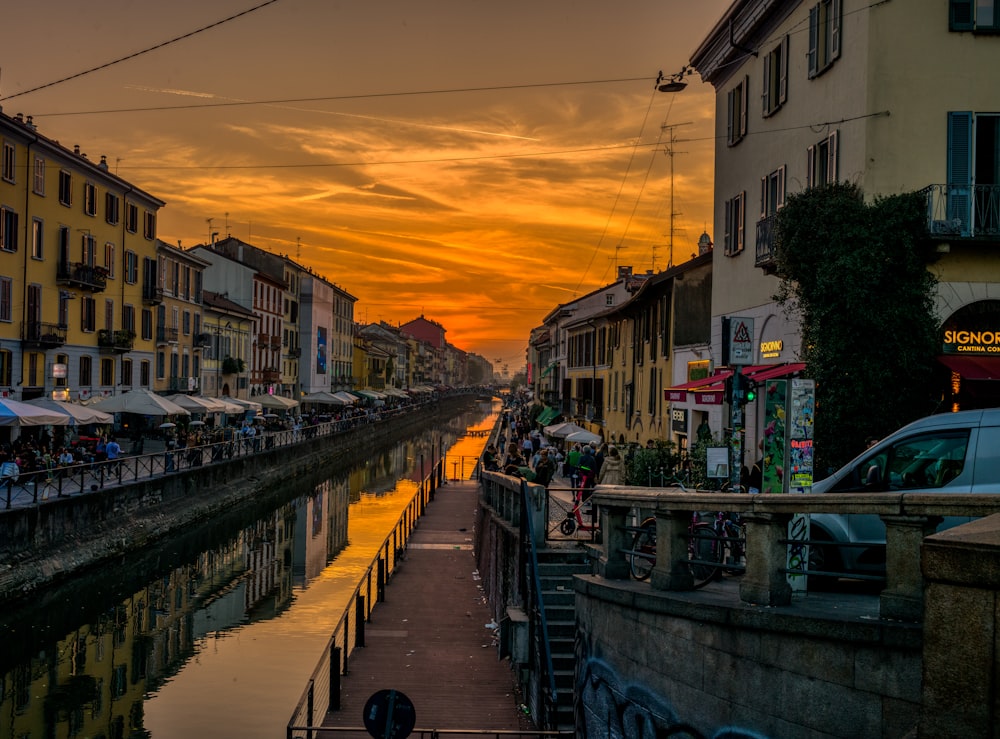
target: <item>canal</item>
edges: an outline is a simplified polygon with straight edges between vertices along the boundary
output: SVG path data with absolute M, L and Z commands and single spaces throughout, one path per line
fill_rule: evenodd
M 280 735 L 359 579 L 430 468 L 432 454 L 445 450 L 447 477 L 469 477 L 486 441 L 483 433 L 493 427 L 500 406 L 496 400 L 459 415 L 405 441 L 375 452 L 361 465 L 334 473 L 314 488 L 290 491 L 287 500 L 277 507 L 219 518 L 107 567 L 40 594 L 32 603 L 0 617 L 0 739 L 83 737 L 102 739 L 191 737 L 195 736 L 272 737 Z

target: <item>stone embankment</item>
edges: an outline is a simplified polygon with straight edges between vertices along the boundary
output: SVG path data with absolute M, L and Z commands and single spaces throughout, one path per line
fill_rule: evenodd
M 95 566 L 108 564 L 152 546 L 170 536 L 236 510 L 278 505 L 311 484 L 316 484 L 391 445 L 427 429 L 433 423 L 462 410 L 475 400 L 470 396 L 448 397 L 403 416 L 362 426 L 336 435 L 304 440 L 293 447 L 283 447 L 105 489 L 96 492 L 51 499 L 39 505 L 0 512 L 0 605 L 8 605 Z

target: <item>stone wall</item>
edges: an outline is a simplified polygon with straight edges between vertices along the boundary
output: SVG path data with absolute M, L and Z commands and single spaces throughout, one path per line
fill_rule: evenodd
M 686 724 L 701 735 L 712 736 L 727 728 L 736 736 L 771 737 L 903 737 L 915 731 L 921 703 L 921 634 L 919 626 L 839 617 L 835 611 L 820 617 L 789 608 L 754 607 L 712 600 L 705 591 L 695 594 L 654 592 L 640 583 L 591 577 L 577 577 L 577 736 L 609 736 L 635 736 L 670 735 Z

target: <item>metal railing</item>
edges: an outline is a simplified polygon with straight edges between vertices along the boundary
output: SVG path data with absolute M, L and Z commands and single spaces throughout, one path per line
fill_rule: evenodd
M 435 490 L 442 480 L 444 462 L 432 460 L 431 471 L 423 480 L 379 548 L 378 552 L 363 574 L 332 634 L 322 657 L 310 676 L 307 686 L 286 726 L 286 739 L 298 736 L 313 737 L 315 732 L 326 729 L 318 725 L 316 718 L 340 709 L 340 676 L 347 673 L 350 657 L 354 649 L 365 645 L 365 626 L 376 604 L 385 598 L 385 586 L 397 567 L 418 519 L 424 514 L 427 505 L 433 498 Z M 317 706 L 317 701 L 322 702 L 322 707 Z
M 937 236 L 956 236 L 968 238 L 985 237 L 994 237 L 1000 234 L 1000 185 L 937 184 L 927 186 L 922 192 L 927 196 L 927 225 L 931 234 Z

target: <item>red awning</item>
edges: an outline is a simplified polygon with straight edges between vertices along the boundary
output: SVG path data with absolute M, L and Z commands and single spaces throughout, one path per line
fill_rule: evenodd
M 939 355 L 936 359 L 966 380 L 1000 380 L 1000 357 L 994 357 L 975 355 Z
M 714 375 L 667 388 L 667 390 L 676 390 L 693 391 L 697 389 L 707 388 L 714 385 L 721 384 L 733 374 L 732 370 L 725 370 Z
M 765 365 L 748 368 L 754 370 L 753 372 L 745 370 L 743 374 L 757 382 L 761 382 L 771 379 L 787 377 L 791 375 L 799 373 L 805 369 L 805 363 L 799 362 L 776 365 Z

